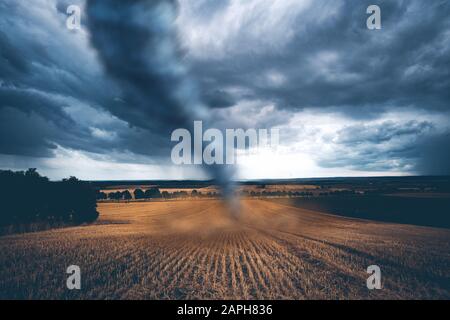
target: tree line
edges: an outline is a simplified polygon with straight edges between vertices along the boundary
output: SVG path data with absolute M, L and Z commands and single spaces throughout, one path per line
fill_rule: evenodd
M 130 190 L 120 191 L 104 192 L 97 189 L 96 198 L 99 200 L 127 200 L 158 199 L 209 198 L 213 198 L 222 196 L 219 192 L 202 192 L 195 189 L 189 192 L 184 190 L 169 192 L 165 190 L 161 192 L 157 187 L 153 187 L 143 190 L 139 188 L 134 190 L 131 194 Z M 324 192 L 298 191 L 274 190 L 276 191 L 250 191 L 244 190 L 236 193 L 237 195 L 249 197 L 303 197 L 326 196 L 358 195 L 362 193 L 352 190 L 340 190 Z
M 183 190 L 179 191 L 169 192 L 165 190 L 161 192 L 158 187 L 153 187 L 143 190 L 139 188 L 134 190 L 132 194 L 129 190 L 121 191 L 116 191 L 107 193 L 102 191 L 97 190 L 97 200 L 132 200 L 133 198 L 137 200 L 146 199 L 171 199 L 193 197 L 214 197 L 218 196 L 218 193 L 212 192 L 203 193 L 194 189 L 190 192 L 184 191 Z
M 41 222 L 50 223 L 72 223 L 77 224 L 87 222 L 92 222 L 98 218 L 98 213 L 96 209 L 96 195 L 94 190 L 88 182 L 81 181 L 74 177 L 54 182 L 39 174 L 36 169 L 29 169 L 26 171 L 19 171 L 15 172 L 8 170 L 0 170 L 0 200 L 1 204 L 0 219 L 0 226 L 27 224 Z

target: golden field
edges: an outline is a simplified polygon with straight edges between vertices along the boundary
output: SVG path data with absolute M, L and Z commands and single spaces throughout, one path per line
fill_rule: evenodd
M 334 216 L 259 199 L 241 201 L 239 211 L 229 209 L 221 200 L 198 200 L 118 203 L 99 203 L 100 218 L 95 224 L 40 232 L 0 237 L 0 298 L 39 299 L 286 299 L 410 299 L 450 299 L 450 230 L 406 225 L 381 223 Z M 368 290 L 366 286 L 366 267 L 374 264 L 381 267 L 382 290 Z M 77 264 L 81 268 L 82 290 L 67 290 L 66 285 L 66 267 Z

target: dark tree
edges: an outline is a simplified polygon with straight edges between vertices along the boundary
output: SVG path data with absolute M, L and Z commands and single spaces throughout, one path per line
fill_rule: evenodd
M 126 190 L 122 192 L 122 198 L 125 200 L 131 200 L 132 198 L 132 197 L 131 193 L 127 190 Z
M 111 200 L 118 200 L 122 199 L 122 193 L 119 191 L 115 191 L 117 192 L 112 192 L 108 194 L 108 198 Z
M 96 192 L 96 199 L 99 200 L 106 200 L 107 198 L 107 194 L 104 192 L 102 192 L 98 190 Z
M 134 192 L 134 196 L 136 200 L 140 199 L 144 199 L 145 195 L 142 189 L 135 189 Z
M 0 225 L 7 225 L 28 224 L 36 222 L 63 222 L 78 223 L 94 221 L 98 216 L 96 209 L 96 200 L 98 195 L 88 182 L 80 181 L 74 177 L 57 182 L 51 182 L 45 177 L 40 176 L 36 169 L 30 169 L 24 172 L 22 171 L 15 172 L 11 171 L 0 171 L 0 201 L 2 205 L 2 210 L 0 213 Z
M 150 188 L 145 191 L 145 195 L 144 197 L 148 199 L 151 198 L 160 198 L 162 197 L 159 189 L 157 188 L 151 187 L 153 188 Z

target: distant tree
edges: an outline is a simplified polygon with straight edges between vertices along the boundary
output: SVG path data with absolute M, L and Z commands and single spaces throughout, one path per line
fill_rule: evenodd
M 122 198 L 125 200 L 131 200 L 132 198 L 132 197 L 131 193 L 127 190 L 126 190 L 122 192 Z
M 161 198 L 161 194 L 159 189 L 154 187 L 147 189 L 144 194 L 145 194 L 144 197 L 147 198 Z
M 171 196 L 169 192 L 167 191 L 162 191 L 161 196 L 163 197 L 161 198 L 168 199 L 171 197 Z
M 108 199 L 113 200 L 117 200 L 117 193 L 115 192 L 111 192 L 107 194 L 108 198 Z
M 135 189 L 134 191 L 134 195 L 135 199 L 144 199 L 145 197 L 144 191 L 141 189 Z
M 188 197 L 188 193 L 185 191 L 176 191 L 172 193 L 172 196 L 176 198 L 184 198 Z
M 184 198 L 188 196 L 188 193 L 185 191 L 181 191 L 179 192 L 180 196 L 180 197 Z
M 106 200 L 107 198 L 107 194 L 104 192 L 102 192 L 98 190 L 96 192 L 96 199 L 99 200 Z
M 193 197 L 197 197 L 199 194 L 197 190 L 195 189 L 191 191 L 191 196 Z

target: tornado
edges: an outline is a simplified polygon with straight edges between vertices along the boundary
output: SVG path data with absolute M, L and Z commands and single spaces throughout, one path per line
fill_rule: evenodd
M 189 73 L 189 69 L 183 61 L 175 24 L 178 8 L 175 0 L 136 0 L 132 1 L 116 0 L 88 0 L 86 5 L 87 23 L 90 34 L 90 41 L 107 73 L 118 86 L 129 103 L 124 104 L 121 114 L 130 115 L 137 114 L 143 116 L 137 118 L 148 119 L 137 124 L 149 131 L 164 128 L 190 128 L 194 120 L 201 120 L 205 124 L 211 123 L 211 112 L 205 103 L 201 101 L 196 81 Z M 234 174 L 234 166 L 216 165 L 203 165 L 203 169 L 211 176 L 221 189 L 223 196 L 234 204 L 234 185 L 231 178 Z M 170 141 L 170 135 L 166 141 Z

